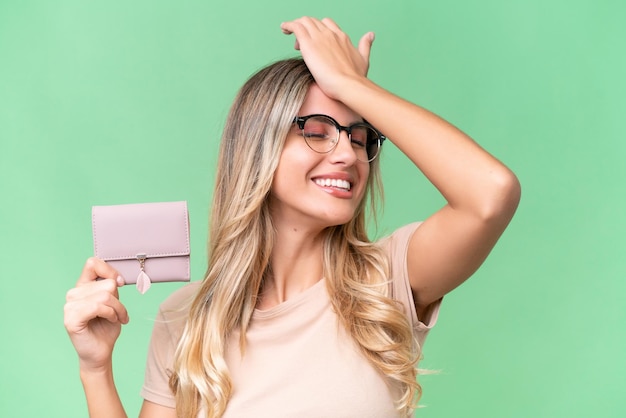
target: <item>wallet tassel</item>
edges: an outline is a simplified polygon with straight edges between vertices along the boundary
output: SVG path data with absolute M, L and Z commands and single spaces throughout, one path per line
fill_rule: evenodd
M 143 294 L 148 291 L 151 286 L 151 279 L 145 271 L 145 262 L 147 255 L 142 253 L 137 255 L 137 258 L 140 264 L 140 271 L 138 276 L 136 280 L 136 287 L 141 294 Z

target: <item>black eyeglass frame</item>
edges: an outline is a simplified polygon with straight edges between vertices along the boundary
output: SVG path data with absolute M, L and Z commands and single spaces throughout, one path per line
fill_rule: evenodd
M 339 136 L 341 131 L 345 131 L 351 140 L 351 132 L 354 127 L 366 127 L 374 131 L 379 137 L 373 140 L 378 142 L 378 151 L 374 157 L 367 161 L 368 162 L 374 161 L 380 153 L 383 143 L 387 138 L 378 130 L 366 121 L 361 122 L 357 122 L 348 126 L 340 125 L 333 117 L 323 114 L 312 114 L 304 116 L 295 116 L 292 123 L 298 124 L 297 125 L 300 130 L 304 130 L 304 125 L 308 119 L 315 117 L 322 117 L 328 119 L 336 128 Z M 321 152 L 311 148 L 314 151 L 320 153 L 328 153 L 334 150 L 338 143 L 337 140 L 334 145 L 326 152 Z M 366 147 L 369 145 L 369 142 Z

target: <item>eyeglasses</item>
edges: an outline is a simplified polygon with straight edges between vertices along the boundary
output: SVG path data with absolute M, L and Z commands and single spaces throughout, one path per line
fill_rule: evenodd
M 358 160 L 364 162 L 371 162 L 378 156 L 382 143 L 387 138 L 369 124 L 365 122 L 359 122 L 346 127 L 339 124 L 336 120 L 329 116 L 320 114 L 314 114 L 306 116 L 295 117 L 293 123 L 296 123 L 301 131 L 307 145 L 314 151 L 320 153 L 329 153 L 335 149 L 339 141 L 340 131 L 346 131 L 355 153 Z

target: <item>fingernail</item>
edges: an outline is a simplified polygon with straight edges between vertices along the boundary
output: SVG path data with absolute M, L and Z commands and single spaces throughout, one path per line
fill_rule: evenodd
M 118 286 L 123 286 L 125 285 L 125 281 L 121 276 L 117 276 L 117 279 L 116 279 Z
M 371 32 L 370 35 L 370 41 L 373 42 L 375 38 L 375 36 L 374 32 Z

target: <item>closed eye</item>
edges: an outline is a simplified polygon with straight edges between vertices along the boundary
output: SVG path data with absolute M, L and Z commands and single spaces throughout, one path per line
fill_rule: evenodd
M 319 133 L 311 132 L 306 132 L 305 135 L 307 138 L 315 140 L 324 140 L 328 139 L 328 135 L 327 134 L 323 132 Z
M 360 148 L 365 148 L 366 146 L 366 142 L 364 141 L 353 138 L 352 137 L 351 142 L 353 145 L 354 146 Z

